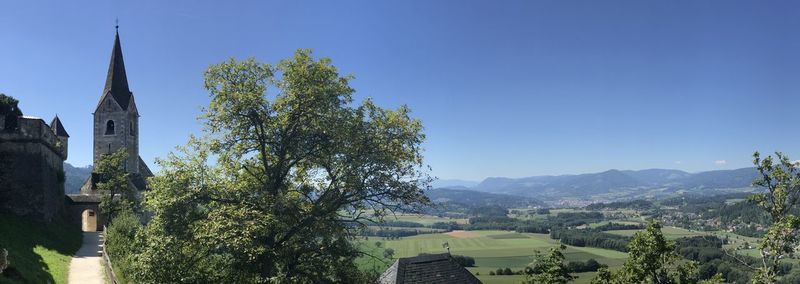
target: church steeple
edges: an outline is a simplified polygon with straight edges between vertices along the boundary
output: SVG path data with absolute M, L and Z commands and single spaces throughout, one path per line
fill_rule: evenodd
M 139 155 L 139 114 L 133 94 L 130 92 L 124 64 L 119 33 L 117 30 L 103 93 L 93 113 L 93 161 L 96 166 L 104 155 L 123 149 L 128 155 L 124 165 L 125 169 L 129 175 L 130 181 L 137 190 L 144 190 L 146 186 L 146 178 L 153 175 Z M 100 176 L 93 172 L 93 177 L 87 181 L 81 189 L 81 193 L 90 194 L 95 192 L 97 180 Z
M 127 109 L 131 98 L 131 93 L 129 88 L 124 63 L 118 30 L 117 30 L 106 80 L 103 95 L 110 93 L 123 110 Z

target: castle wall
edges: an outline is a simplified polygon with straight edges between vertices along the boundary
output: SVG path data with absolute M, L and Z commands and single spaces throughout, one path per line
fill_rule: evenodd
M 45 221 L 52 221 L 64 208 L 64 179 L 63 164 L 65 155 L 50 128 L 40 119 L 21 118 L 19 126 L 19 130 L 14 132 L 0 131 L 0 209 L 8 211 L 20 216 L 30 216 Z

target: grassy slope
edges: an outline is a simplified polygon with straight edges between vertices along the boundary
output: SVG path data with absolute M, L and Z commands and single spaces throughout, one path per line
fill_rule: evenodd
M 0 247 L 6 248 L 9 252 L 8 259 L 13 269 L 4 274 L 16 274 L 9 276 L 0 276 L 0 283 L 66 283 L 69 263 L 73 254 L 80 248 L 82 236 L 78 226 L 65 224 L 65 222 L 58 222 L 50 224 L 46 224 L 29 221 L 14 215 L 0 213 Z

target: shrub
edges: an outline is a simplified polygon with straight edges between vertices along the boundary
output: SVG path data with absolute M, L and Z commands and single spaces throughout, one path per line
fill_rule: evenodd
M 10 96 L 0 93 L 0 116 L 5 116 L 5 123 L 4 127 L 6 131 L 12 131 L 16 129 L 18 125 L 18 117 L 23 115 L 22 111 L 18 108 L 18 100 Z
M 383 253 L 384 257 L 388 259 L 392 259 L 394 255 L 394 250 L 391 248 L 386 248 Z
M 112 262 L 115 271 L 118 277 L 124 280 L 127 276 L 132 275 L 133 257 L 141 246 L 137 245 L 136 235 L 142 228 L 139 217 L 130 212 L 125 212 L 116 217 L 105 233 L 106 247 L 108 255 Z
M 456 262 L 463 267 L 474 267 L 475 265 L 475 261 L 473 257 L 458 255 L 451 255 L 452 259 Z

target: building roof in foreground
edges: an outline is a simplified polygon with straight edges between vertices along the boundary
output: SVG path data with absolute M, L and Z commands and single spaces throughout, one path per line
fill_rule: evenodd
M 467 270 L 452 259 L 448 253 L 440 254 L 421 255 L 416 257 L 406 258 L 400 258 L 382 274 L 378 281 L 381 284 L 414 284 L 418 283 L 461 284 L 472 284 L 481 283 L 478 279 Z

